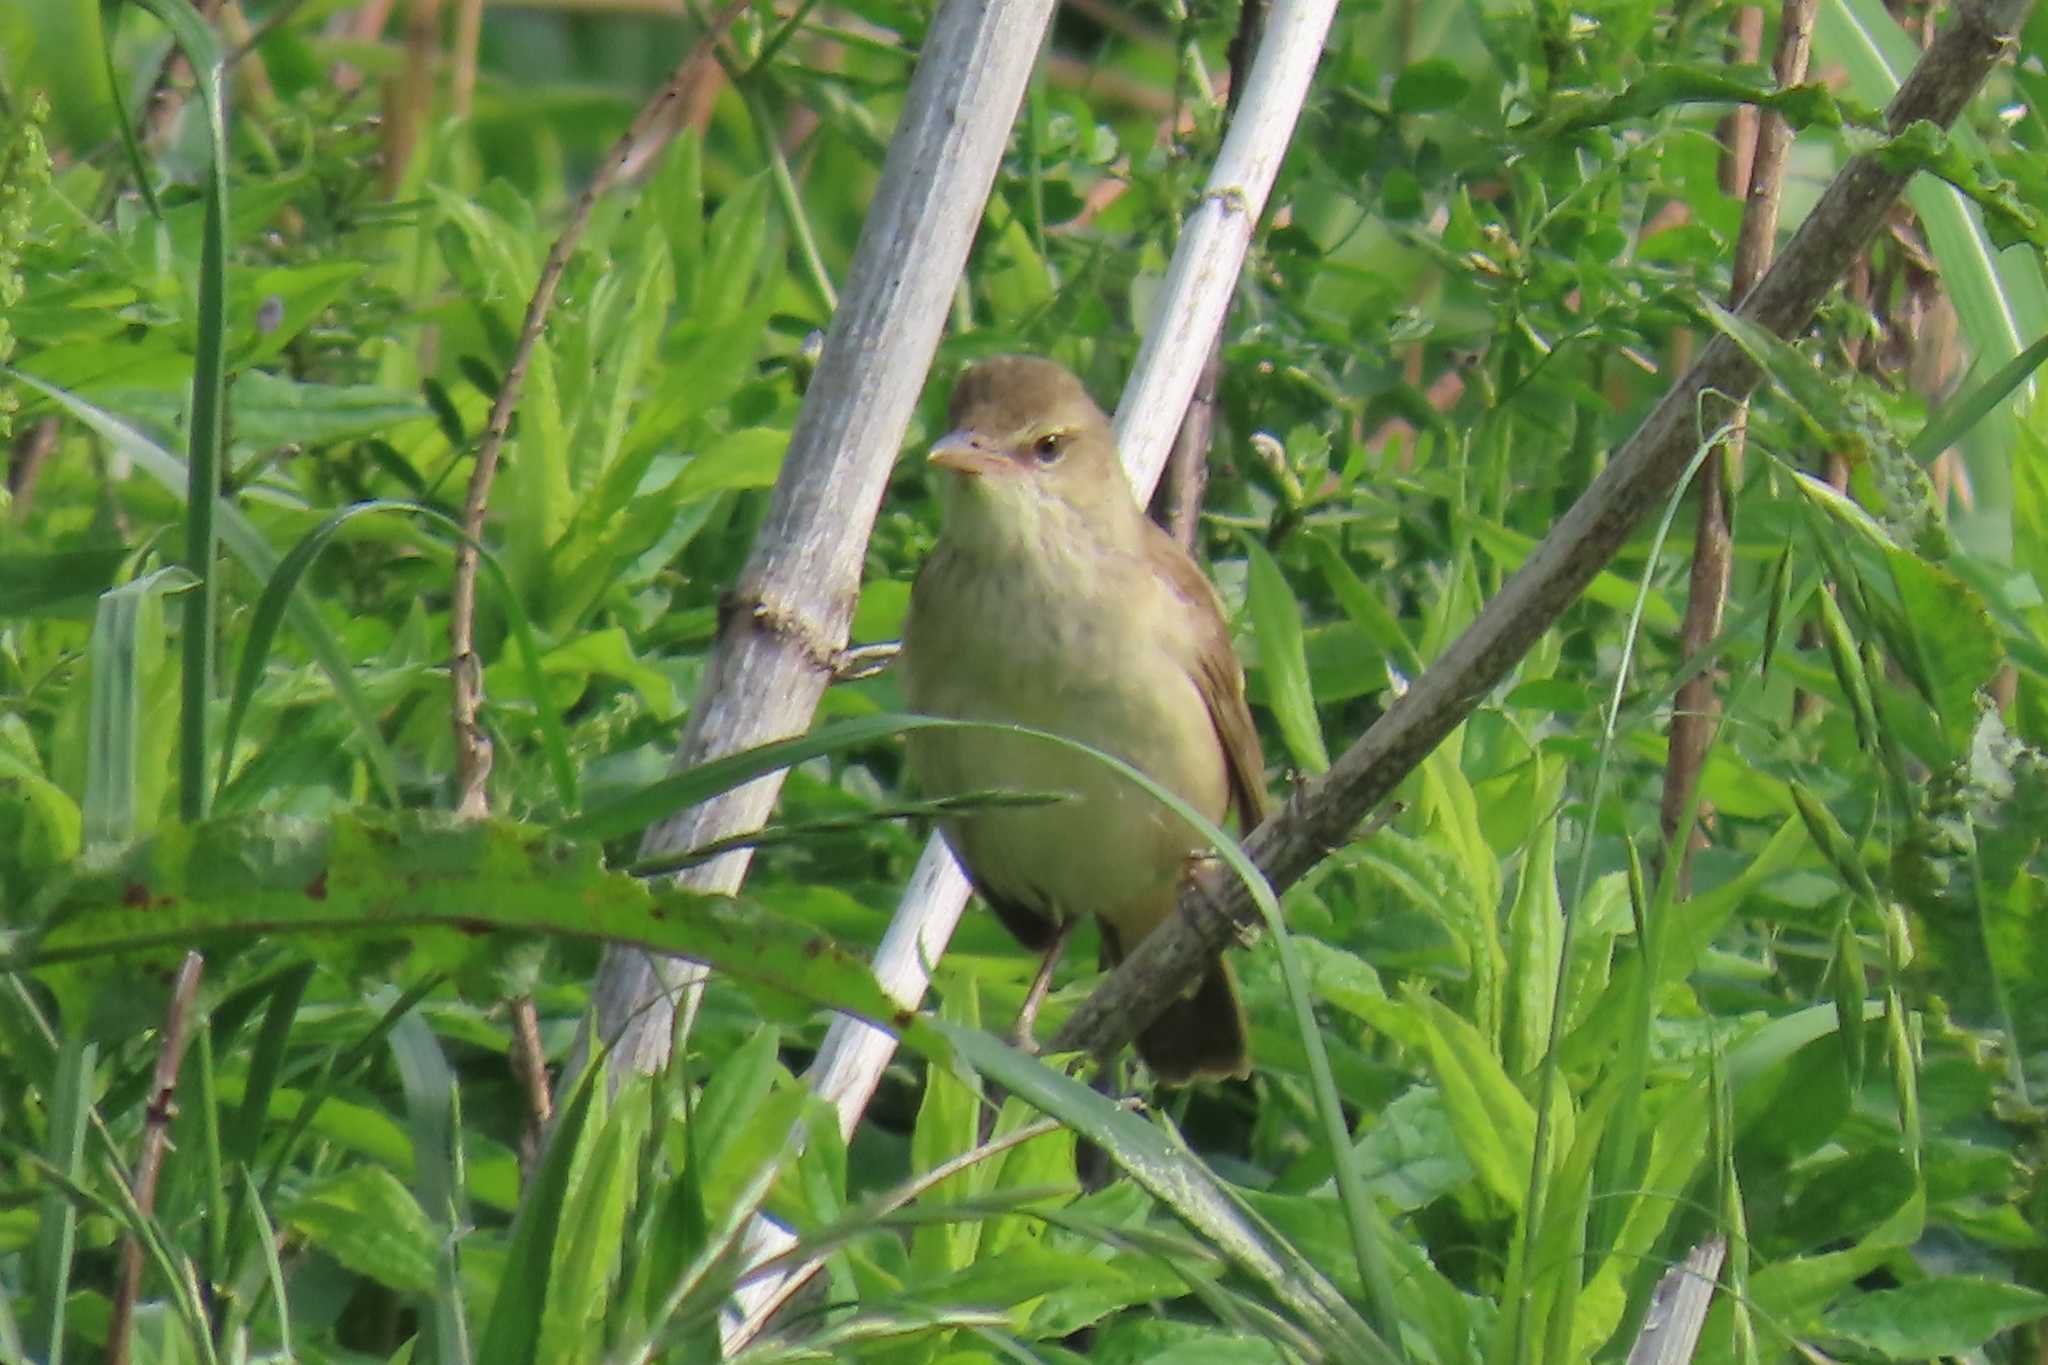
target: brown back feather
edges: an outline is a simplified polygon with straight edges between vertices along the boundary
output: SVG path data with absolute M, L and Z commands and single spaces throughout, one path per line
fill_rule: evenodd
M 1234 804 L 1243 831 L 1248 831 L 1264 819 L 1266 810 L 1263 755 L 1245 695 L 1243 673 L 1231 643 L 1222 604 L 1212 584 L 1177 541 L 1148 520 L 1147 557 L 1164 572 L 1172 589 L 1184 602 L 1200 633 L 1192 678 L 1204 700 L 1225 754 Z

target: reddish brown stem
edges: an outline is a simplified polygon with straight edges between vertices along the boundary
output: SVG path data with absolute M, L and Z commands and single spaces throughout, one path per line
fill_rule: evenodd
M 521 1138 L 520 1153 L 522 1174 L 530 1174 L 543 1148 L 547 1128 L 552 1118 L 552 1101 L 545 1049 L 540 1035 L 538 1013 L 531 996 L 519 996 L 510 1002 L 512 1033 L 510 1059 L 515 1073 L 521 1081 L 527 1103 L 527 1112 Z
M 186 1047 L 204 963 L 202 955 L 195 951 L 187 953 L 175 980 L 154 1071 L 140 1150 L 131 1189 L 139 1217 L 145 1221 L 153 1215 L 156 1192 L 170 1141 L 170 1127 L 175 1114 L 176 1085 Z M 121 1249 L 119 1281 L 110 1309 L 107 1336 L 107 1365 L 125 1365 L 129 1357 L 133 1312 L 142 1284 L 144 1258 L 140 1238 L 132 1231 L 124 1236 Z
M 1711 649 L 1721 630 L 1732 564 L 1732 527 L 1728 497 L 1738 483 L 1748 404 L 1741 401 L 1727 414 L 1724 437 L 1708 454 L 1699 471 L 1697 527 L 1686 614 L 1680 638 L 1682 656 L 1690 660 Z M 1744 177 L 1745 203 L 1733 265 L 1730 302 L 1738 307 L 1767 269 L 1774 251 L 1786 158 L 1793 136 L 1783 117 L 1744 106 L 1725 125 L 1728 149 L 1723 168 Z M 1673 839 L 1693 801 L 1720 715 L 1720 671 L 1709 668 L 1688 679 L 1676 693 L 1660 816 L 1666 841 Z M 1814 0 L 1784 0 L 1775 70 L 1780 89 L 1803 81 L 1811 46 Z M 1678 852 L 1680 893 L 1688 892 L 1691 854 L 1704 843 L 1712 807 L 1701 801 L 1691 842 Z M 1753 61 L 1761 40 L 1761 11 L 1739 10 L 1737 43 L 1749 45 L 1740 58 Z
M 1199 528 L 1200 515 L 1208 480 L 1208 464 L 1213 438 L 1216 398 L 1222 360 L 1223 329 L 1219 327 L 1159 482 L 1155 487 L 1149 514 L 1184 547 L 1193 549 Z M 1226 99 L 1227 112 L 1235 113 L 1263 27 L 1269 0 L 1242 0 L 1238 28 L 1229 49 L 1229 84 Z

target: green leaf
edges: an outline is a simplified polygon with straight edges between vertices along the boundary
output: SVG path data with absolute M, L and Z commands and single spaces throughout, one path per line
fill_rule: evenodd
M 77 856 L 82 845 L 83 817 L 79 806 L 69 793 L 46 775 L 24 721 L 17 715 L 0 715 L 0 783 L 8 783 L 23 801 L 23 822 L 16 851 L 19 868 L 32 873 L 53 869 Z
M 183 566 L 168 566 L 102 595 L 89 646 L 91 689 L 85 792 L 82 808 L 84 840 L 88 848 L 103 850 L 122 844 L 155 824 L 156 796 L 162 789 L 170 735 L 162 714 L 164 633 L 160 600 L 164 594 L 185 592 L 196 582 Z
M 427 1294 L 434 1289 L 441 1236 L 401 1181 L 382 1167 L 363 1163 L 310 1183 L 280 1208 L 279 1219 L 314 1248 L 375 1283 L 405 1294 Z
M 604 870 L 597 849 L 508 821 L 461 823 L 448 816 L 379 816 L 361 810 L 320 823 L 258 818 L 230 818 L 167 829 L 107 869 L 81 872 L 60 892 L 65 911 L 40 939 L 0 959 L 5 968 L 87 962 L 130 954 L 180 954 L 191 946 L 273 933 L 399 940 L 431 962 L 495 957 L 498 950 L 477 932 L 492 929 L 631 944 L 694 959 L 800 998 L 886 1023 L 900 1013 L 863 963 L 802 922 L 776 914 L 769 906 L 688 892 Z
M 1265 675 L 1269 700 L 1295 765 L 1311 774 L 1326 772 L 1330 762 L 1316 714 L 1307 661 L 1300 609 L 1286 580 L 1270 553 L 1249 535 L 1244 537 L 1249 566 L 1248 604 L 1259 645 L 1260 667 Z
M 1917 176 L 1908 183 L 1904 197 L 1919 222 L 1961 326 L 1963 345 L 1981 367 L 2002 366 L 2033 339 L 2048 333 L 2048 288 L 2037 253 L 1997 251 L 1980 217 L 1957 189 L 1931 177 Z M 1828 0 L 1816 9 L 1816 44 L 1838 55 L 1857 99 L 1874 107 L 1888 104 L 1924 52 L 1919 34 L 1908 32 L 1880 0 Z M 1959 520 L 1958 532 L 1966 541 L 2001 554 L 2016 542 L 2008 517 L 2009 471 L 2014 464 L 2013 439 L 2019 423 L 2014 405 L 2000 404 L 1986 411 L 1962 447 L 1977 499 L 1977 511 Z M 1987 157 L 1983 141 L 1964 119 L 1949 133 L 1968 157 L 1981 162 Z M 2032 397 L 2033 384 L 2020 390 L 2023 401 Z
M 188 821 L 200 818 L 208 807 L 208 715 L 214 696 L 214 637 L 218 593 L 216 517 L 225 464 L 226 334 L 225 276 L 229 205 L 223 51 L 212 29 L 188 0 L 141 0 L 171 30 L 193 73 L 210 142 L 205 182 L 205 215 L 199 253 L 197 287 L 197 333 L 193 360 L 185 508 L 186 564 L 198 589 L 185 607 L 178 772 L 181 815 Z
M 1390 97 L 1390 106 L 1396 114 L 1421 113 L 1451 108 L 1461 102 L 1469 92 L 1472 84 L 1457 64 L 1446 58 L 1432 58 L 1405 66 L 1396 77 Z
M 1821 370 L 1803 351 L 1760 326 L 1705 298 L 1699 303 L 1705 319 L 1733 341 L 1778 388 L 1819 445 L 1842 453 L 1853 462 L 1868 458 L 1874 445 L 1884 444 L 1888 440 L 1859 405 L 1855 404 L 1845 383 Z
M 1639 595 L 1643 597 L 1642 618 L 1644 625 L 1659 632 L 1676 632 L 1681 621 L 1680 613 L 1665 594 L 1652 589 L 1642 594 L 1637 584 L 1615 572 L 1603 569 L 1589 582 L 1584 594 L 1587 599 L 1611 610 L 1633 612 Z M 1484 518 L 1460 514 L 1459 523 L 1506 570 L 1517 571 L 1539 543 L 1536 537 L 1521 533 Z
M 115 547 L 36 553 L 0 554 L 0 617 L 23 617 L 74 610 L 112 586 L 115 576 L 132 552 L 125 547 Z
M 1554 814 L 1539 820 L 1525 849 L 1515 897 L 1508 910 L 1506 952 L 1510 970 L 1507 997 L 1508 1013 L 1502 1048 L 1504 1063 L 1514 1075 L 1532 1074 L 1549 1042 L 1553 1010 L 1565 965 L 1562 959 L 1565 913 L 1558 886 L 1556 862 L 1557 820 Z M 1564 788 L 1564 765 L 1555 763 L 1538 765 L 1549 770 L 1539 782 L 1530 808 L 1538 812 L 1553 812 Z
M 1823 1330 L 1889 1360 L 1920 1361 L 1971 1354 L 1988 1343 L 1993 1336 L 2048 1316 L 2048 1295 L 2024 1286 L 1968 1276 L 1947 1276 L 1858 1296 L 1824 1316 Z
M 1480 1033 L 1441 1003 L 1416 992 L 1407 1000 L 1424 1032 L 1430 1069 L 1442 1092 L 1459 1144 L 1487 1190 L 1511 1209 L 1520 1209 L 1530 1175 L 1535 1131 L 1535 1110 L 1504 1072 Z
M 537 1360 L 543 1319 L 564 1211 L 572 1193 L 574 1160 L 595 1106 L 601 1109 L 601 1059 L 593 1057 L 557 1118 L 550 1142 L 513 1225 L 507 1256 L 489 1314 L 484 1320 L 477 1339 L 476 1359 L 514 1365 L 533 1365 Z
M 673 719 L 680 709 L 671 677 L 636 656 L 629 635 L 619 627 L 583 633 L 547 652 L 538 660 L 541 675 L 561 685 L 549 688 L 552 695 L 532 696 L 530 689 L 531 672 L 521 660 L 515 670 L 510 661 L 487 670 L 487 694 L 508 701 L 521 698 L 533 701 L 542 712 L 551 714 L 567 709 L 583 698 L 593 675 L 612 678 L 631 687 L 650 714 L 661 720 Z
M 1795 483 L 1812 518 L 1816 546 L 1844 582 L 1838 594 L 1815 593 L 1826 642 L 1866 745 L 1877 737 L 1869 672 L 1861 667 L 1843 612 L 1855 612 L 1932 709 L 1949 752 L 1922 756 L 1936 762 L 1964 749 L 1977 718 L 1977 695 L 2003 664 L 2007 653 L 1982 597 L 1951 570 L 1902 545 L 1860 506 L 1822 481 L 1795 472 Z
M 1391 658 L 1409 680 L 1419 677 L 1426 666 L 1394 614 L 1383 604 L 1378 593 L 1364 583 L 1346 561 L 1337 546 L 1324 536 L 1311 534 L 1304 538 L 1322 571 L 1324 582 L 1351 619 L 1384 654 Z
M 455 537 L 467 539 L 457 522 L 432 507 L 395 501 L 369 501 L 335 511 L 302 538 L 271 572 L 250 623 L 237 671 L 223 737 L 220 785 L 227 783 L 241 723 L 255 691 L 279 622 L 288 614 L 313 615 L 297 591 L 300 580 L 335 534 L 357 517 L 371 512 L 396 511 L 420 514 Z M 566 810 L 578 804 L 576 778 L 557 710 L 547 704 L 541 658 L 529 621 L 498 560 L 488 549 L 479 546 L 480 561 L 507 617 L 529 695 L 534 698 L 536 718 L 559 799 Z
M 266 451 L 285 445 L 314 445 L 385 432 L 401 424 L 430 418 L 432 413 L 425 403 L 412 395 L 376 386 L 302 383 L 254 370 L 238 375 L 230 393 L 233 437 L 238 446 Z
M 707 230 L 702 270 L 696 279 L 697 290 L 688 312 L 700 323 L 711 324 L 731 319 L 741 314 L 758 275 L 772 236 L 762 228 L 768 220 L 773 181 L 767 171 L 753 176 L 731 191 L 713 214 Z
M 718 437 L 689 461 L 665 493 L 679 504 L 720 492 L 772 486 L 777 476 L 791 436 L 788 430 L 752 426 Z
M 1255 1217 L 1204 1165 L 1150 1123 L 1080 1083 L 977 1030 L 936 1020 L 926 1024 L 977 1070 L 1103 1148 L 1142 1187 L 1163 1202 L 1262 1283 L 1296 1315 L 1312 1340 L 1341 1360 L 1392 1360 L 1392 1353 L 1312 1263 Z

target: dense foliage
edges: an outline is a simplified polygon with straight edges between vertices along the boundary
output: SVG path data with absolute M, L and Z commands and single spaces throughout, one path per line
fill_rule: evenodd
M 2048 414 L 2016 356 L 2048 329 L 2047 289 L 2025 207 L 2048 183 L 2044 19 L 1944 151 L 1970 195 L 1929 177 L 1807 334 L 1781 345 L 1743 332 L 1770 373 L 1730 467 L 1734 589 L 1708 658 L 1683 657 L 1692 504 L 1675 504 L 1404 785 L 1398 811 L 1286 894 L 1286 915 L 1345 1105 L 1349 1150 L 1327 1141 L 1274 943 L 1241 954 L 1258 1073 L 1129 1112 L 994 1048 L 1035 967 L 987 915 L 969 914 L 865 1121 L 847 1142 L 798 1080 L 834 1003 L 887 1014 L 863 968 L 917 853 L 888 673 L 834 686 L 739 902 L 717 905 L 629 878 L 638 818 L 737 779 L 654 795 L 765 506 L 930 13 L 888 0 L 746 8 L 688 89 L 675 138 L 595 207 L 534 355 L 491 499 L 479 627 L 495 819 L 455 825 L 447 610 L 464 487 L 544 260 L 601 156 L 710 20 L 570 4 L 442 15 L 436 5 L 226 4 L 212 28 L 180 1 L 31 0 L 0 15 L 0 410 L 11 443 L 0 580 L 0 1146 L 0 1361 L 97 1352 L 133 1301 L 134 1360 L 710 1359 L 749 1213 L 763 1205 L 825 1260 L 816 1285 L 750 1351 L 878 1360 L 1383 1358 L 1355 1321 L 1415 1361 L 1623 1359 L 1666 1268 L 1716 1237 L 1727 1251 L 1698 1359 L 2036 1360 L 2048 1339 L 2048 1128 L 2031 1089 L 2048 1085 Z M 1832 86 L 1776 95 L 1766 67 L 1725 58 L 1736 7 L 1606 0 L 1585 7 L 1344 4 L 1226 329 L 1201 554 L 1231 610 L 1277 792 L 1355 739 L 1513 573 L 1724 315 L 1743 199 L 1724 188 L 1723 119 L 1765 101 L 1796 123 L 1787 230 L 1872 124 L 1916 42 L 1870 0 L 1823 9 L 1814 65 Z M 1056 354 L 1112 401 L 1221 133 L 1235 8 L 1168 3 L 1066 8 L 1020 115 L 908 451 L 938 432 L 946 379 L 969 358 L 1015 348 Z M 672 1071 L 614 1094 L 570 1075 L 543 1155 L 511 1000 L 531 1002 L 550 1064 L 568 1063 L 603 935 L 684 951 L 720 967 Z M 893 639 L 937 515 L 921 460 L 903 460 L 873 534 L 853 639 Z M 1721 681 L 1688 896 L 1659 810 L 1672 696 L 1703 667 Z M 226 393 L 218 570 L 202 594 L 188 570 L 187 457 L 214 366 Z M 159 1095 L 176 971 L 186 947 L 207 949 L 174 1106 Z M 1087 942 L 1070 949 L 1043 1033 L 1095 980 Z M 171 1146 L 146 1215 L 125 1182 L 167 1126 Z M 180 687 L 197 675 L 213 697 L 204 734 L 180 729 Z M 143 1244 L 139 1298 L 119 1287 L 127 1230 Z M 1354 1162 L 1374 1208 L 1339 1199 L 1337 1165 Z

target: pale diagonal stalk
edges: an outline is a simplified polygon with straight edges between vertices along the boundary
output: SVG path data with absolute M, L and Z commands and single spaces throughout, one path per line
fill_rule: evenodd
M 1120 455 L 1141 504 L 1146 500 L 1163 467 L 1229 304 L 1249 243 L 1299 115 L 1334 12 L 1334 0 L 1284 0 L 1274 7 L 1237 115 L 1231 125 L 1201 203 L 1183 230 L 1148 334 L 1119 406 L 1116 427 Z M 906 1008 L 916 1008 L 929 984 L 928 968 L 942 956 L 970 893 L 966 879 L 940 838 L 934 834 L 921 857 L 874 958 L 874 971 L 892 997 Z M 838 1016 L 806 1078 L 814 1091 L 836 1106 L 843 1134 L 854 1129 L 896 1048 L 894 1037 L 857 1019 Z M 781 1292 L 781 1276 L 766 1276 L 744 1284 L 737 1297 L 742 1313 L 732 1332 L 751 1335 Z M 748 1265 L 758 1265 L 794 1245 L 787 1231 L 759 1219 L 748 1232 Z
M 761 529 L 736 587 L 675 761 L 679 769 L 805 730 L 845 644 L 869 531 L 932 356 L 1051 10 L 1051 0 L 950 0 L 934 19 L 834 316 Z M 595 992 L 598 1031 L 618 1070 L 650 1071 L 666 1063 L 679 1014 L 686 1032 L 705 976 L 701 968 L 622 949 L 606 954 Z M 760 827 L 781 787 L 775 774 L 650 828 L 640 852 L 650 858 Z M 678 881 L 695 889 L 731 892 L 743 883 L 751 856 L 743 848 L 692 869 Z

